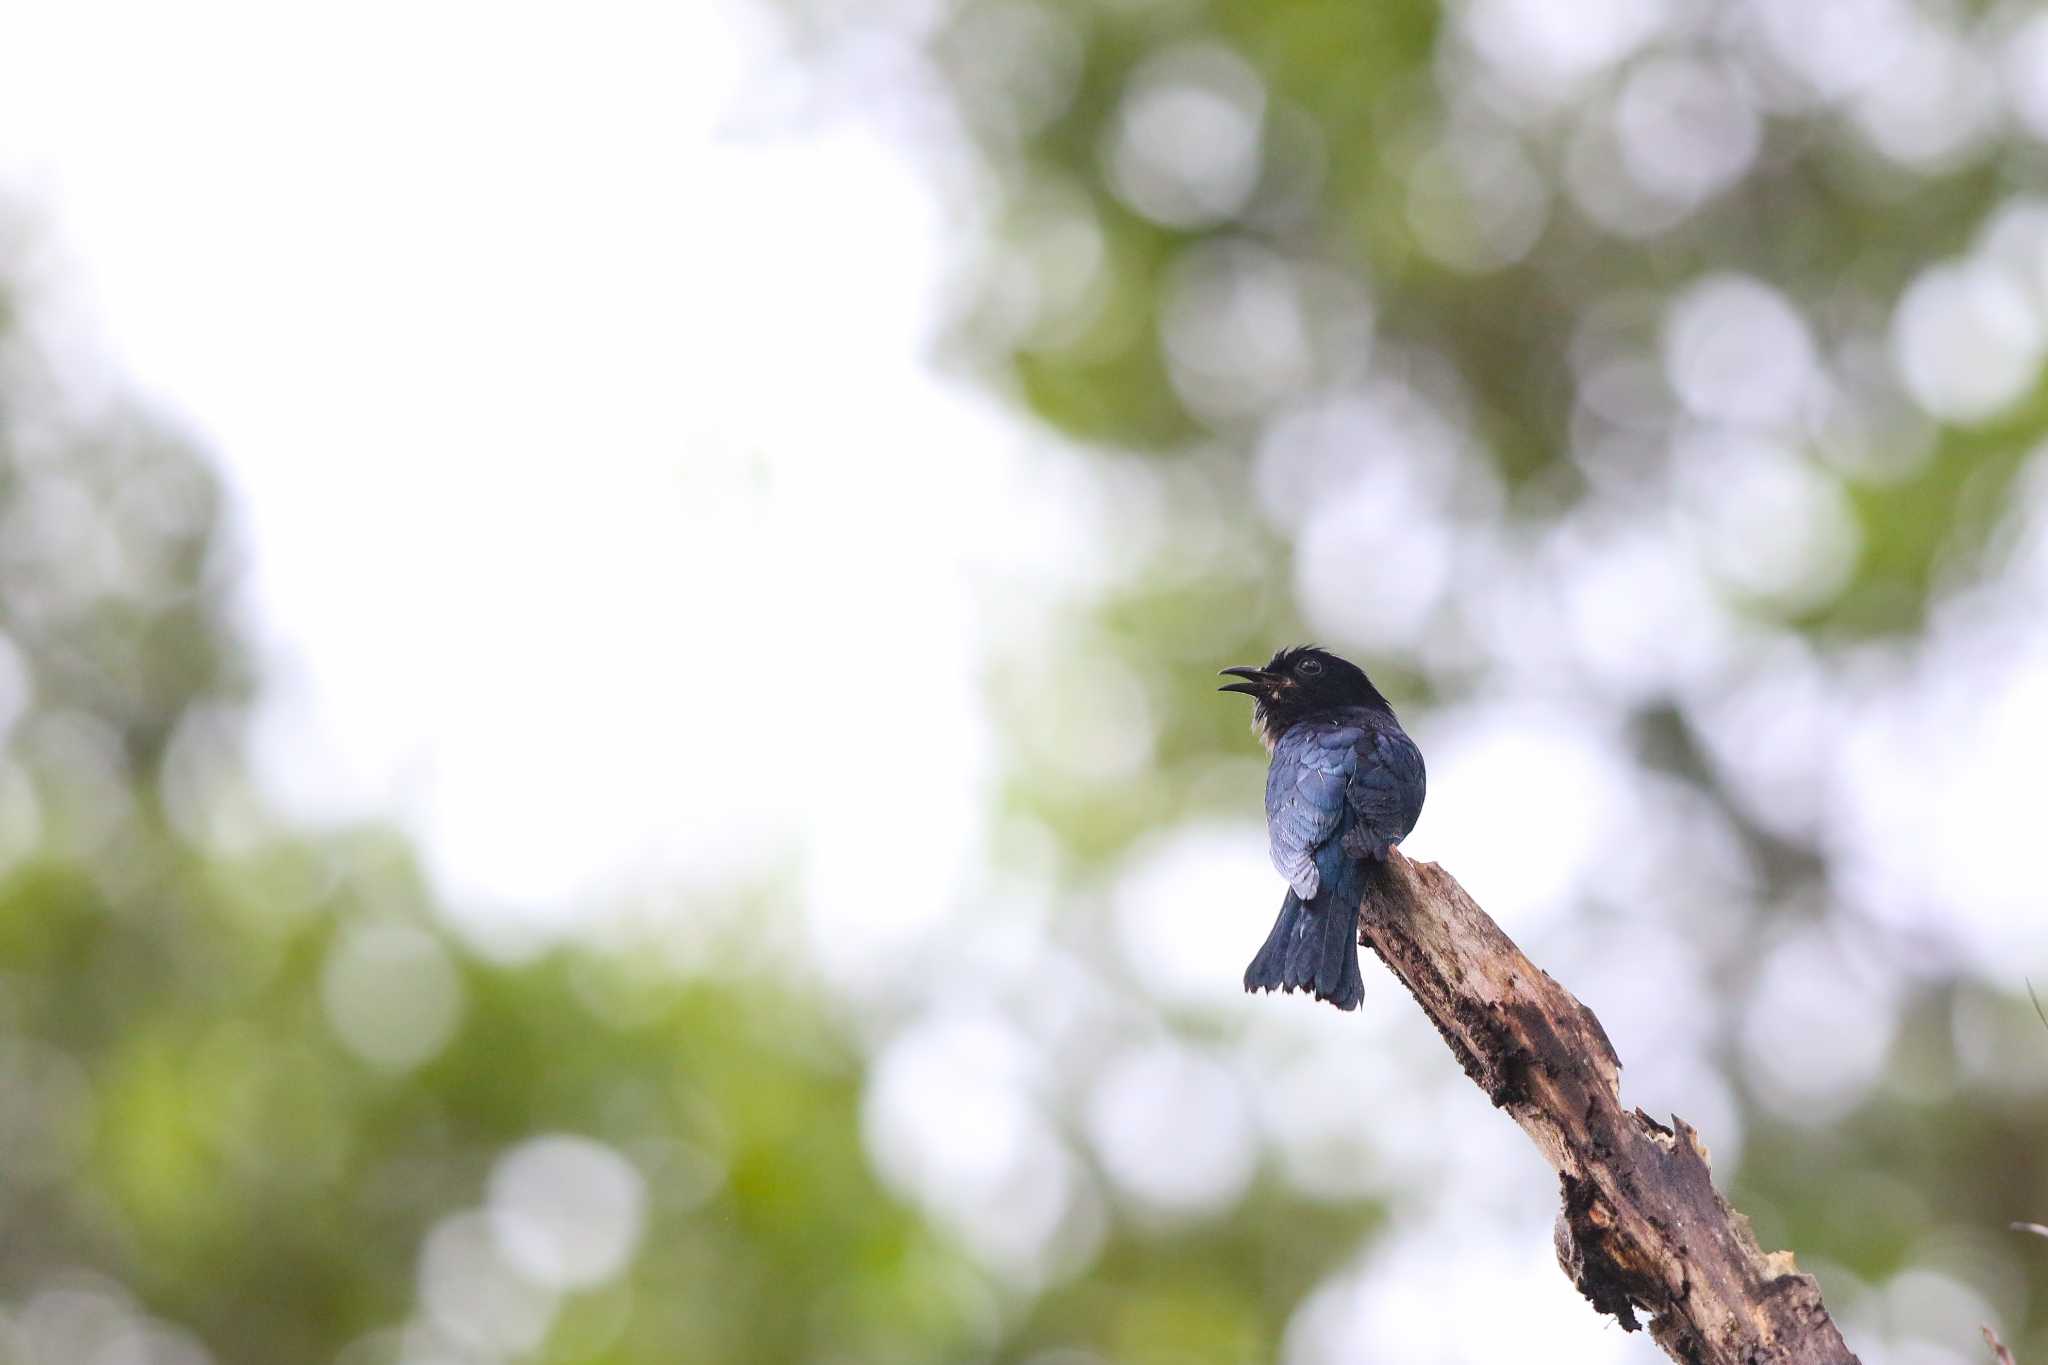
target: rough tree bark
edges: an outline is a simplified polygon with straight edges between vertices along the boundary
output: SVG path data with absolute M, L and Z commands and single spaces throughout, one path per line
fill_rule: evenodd
M 1593 1305 L 1635 1331 L 1638 1311 L 1651 1315 L 1650 1333 L 1670 1357 L 1688 1365 L 1856 1365 L 1809 1275 L 1798 1272 L 1791 1252 L 1762 1252 L 1747 1220 L 1713 1189 L 1706 1149 L 1693 1129 L 1674 1116 L 1671 1128 L 1621 1104 L 1618 1059 L 1599 1021 L 1580 1001 L 1532 963 L 1450 875 L 1434 864 L 1412 862 L 1396 852 L 1360 907 L 1362 939 L 1394 971 L 1441 1033 L 1469 1077 L 1516 1120 L 1559 1174 L 1563 1202 L 1554 1233 L 1561 1267 Z

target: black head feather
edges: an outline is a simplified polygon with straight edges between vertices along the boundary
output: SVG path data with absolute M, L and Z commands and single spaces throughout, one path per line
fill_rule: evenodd
M 1391 712 L 1386 700 L 1359 667 L 1315 645 L 1300 645 L 1279 650 L 1263 668 L 1238 667 L 1224 670 L 1225 674 L 1241 679 L 1219 690 L 1247 693 L 1255 699 L 1254 728 L 1269 748 L 1295 723 L 1322 712 L 1362 706 Z

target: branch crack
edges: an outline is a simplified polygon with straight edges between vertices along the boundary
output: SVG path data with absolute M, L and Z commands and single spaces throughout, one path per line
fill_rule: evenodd
M 1559 1265 L 1588 1301 L 1632 1331 L 1649 1315 L 1651 1335 L 1672 1359 L 1695 1365 L 1858 1365 L 1826 1311 L 1814 1279 L 1798 1271 L 1790 1252 L 1762 1252 L 1748 1222 L 1713 1189 L 1708 1151 L 1693 1128 L 1675 1115 L 1668 1126 L 1620 1100 L 1620 1060 L 1598 1018 L 1559 983 L 1536 967 L 1445 871 L 1394 852 L 1361 904 L 1361 937 L 1410 991 L 1472 1081 L 1523 1128 L 1559 1176 L 1562 1207 L 1553 1231 Z

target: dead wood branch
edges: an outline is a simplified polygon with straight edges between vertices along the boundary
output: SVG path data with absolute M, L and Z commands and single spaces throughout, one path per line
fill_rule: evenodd
M 1747 1221 L 1713 1189 L 1706 1149 L 1692 1128 L 1674 1116 L 1670 1128 L 1621 1104 L 1620 1063 L 1599 1021 L 1582 1003 L 1530 961 L 1446 871 L 1395 854 L 1361 906 L 1361 935 L 1415 997 L 1472 1080 L 1529 1135 L 1560 1177 L 1563 1205 L 1555 1229 L 1560 1264 L 1594 1306 L 1635 1330 L 1638 1312 L 1650 1315 L 1650 1333 L 1672 1359 L 1692 1365 L 1856 1365 L 1809 1275 L 1799 1272 L 1790 1252 L 1762 1252 Z

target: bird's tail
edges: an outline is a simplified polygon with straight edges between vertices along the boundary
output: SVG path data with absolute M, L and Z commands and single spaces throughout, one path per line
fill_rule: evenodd
M 1264 990 L 1312 992 L 1316 999 L 1328 1001 L 1340 1010 L 1356 1009 L 1363 1001 L 1363 983 L 1358 956 L 1358 895 L 1351 885 L 1330 886 L 1306 903 L 1290 887 L 1267 940 L 1246 970 L 1243 983 L 1248 992 Z

